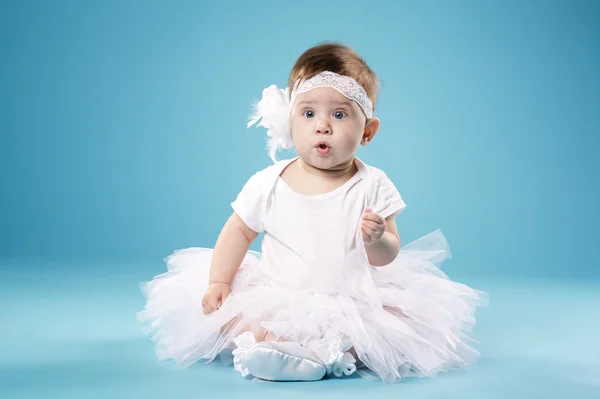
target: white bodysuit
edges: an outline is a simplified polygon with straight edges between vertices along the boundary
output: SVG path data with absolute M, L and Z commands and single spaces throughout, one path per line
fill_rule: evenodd
M 259 265 L 263 272 L 277 283 L 294 290 L 335 290 L 342 280 L 340 278 L 347 254 L 355 247 L 355 238 L 365 206 L 364 187 L 367 172 L 373 175 L 375 197 L 372 203 L 373 210 L 385 218 L 391 215 L 398 215 L 406 206 L 399 193 L 393 184 L 381 170 L 368 166 L 357 160 L 358 171 L 346 183 L 329 193 L 318 195 L 303 195 L 293 191 L 281 177 L 276 178 L 275 186 L 271 197 L 266 196 L 263 188 L 272 184 L 273 175 L 268 171 L 259 172 L 252 177 L 232 204 L 233 209 L 250 228 L 257 232 L 265 232 L 262 244 L 262 255 Z M 294 160 L 288 160 L 277 166 L 276 171 L 282 170 Z

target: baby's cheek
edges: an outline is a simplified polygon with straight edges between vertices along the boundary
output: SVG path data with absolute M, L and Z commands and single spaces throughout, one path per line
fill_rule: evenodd
M 343 146 L 345 152 L 350 153 L 357 151 L 360 142 L 355 140 L 352 138 L 345 138 L 343 145 Z

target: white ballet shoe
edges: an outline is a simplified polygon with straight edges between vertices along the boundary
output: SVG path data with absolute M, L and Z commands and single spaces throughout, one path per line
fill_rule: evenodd
M 246 366 L 249 373 L 258 378 L 271 381 L 316 381 L 322 379 L 325 375 L 327 370 L 325 365 L 315 356 L 313 352 L 299 344 L 292 342 L 269 342 L 258 343 L 248 351 L 245 361 Z

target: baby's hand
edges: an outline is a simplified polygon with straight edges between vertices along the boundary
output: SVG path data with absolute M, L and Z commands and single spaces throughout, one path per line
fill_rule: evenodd
M 385 231 L 386 226 L 385 219 L 378 214 L 374 212 L 368 207 L 363 214 L 361 227 L 363 240 L 366 246 L 374 244 L 382 237 Z
M 231 288 L 229 284 L 225 283 L 213 283 L 209 285 L 209 286 L 202 300 L 202 304 L 203 310 L 205 314 L 209 314 L 219 309 L 225 301 L 231 292 Z

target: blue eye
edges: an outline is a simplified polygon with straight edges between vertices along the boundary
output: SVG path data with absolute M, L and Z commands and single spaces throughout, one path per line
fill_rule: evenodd
M 343 119 L 347 116 L 345 112 L 341 111 L 337 111 L 334 113 L 334 117 L 337 119 Z
M 303 115 L 307 118 L 313 118 L 314 116 L 314 111 L 310 110 L 306 110 L 308 111 L 305 111 Z

